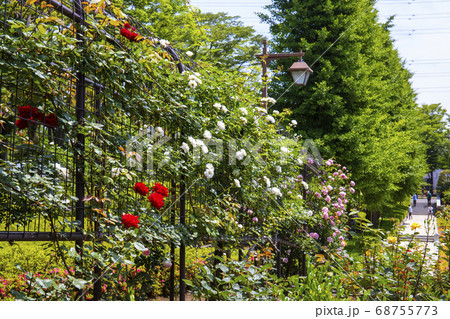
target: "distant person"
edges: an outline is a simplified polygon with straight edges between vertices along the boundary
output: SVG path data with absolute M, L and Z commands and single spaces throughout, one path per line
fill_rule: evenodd
M 415 193 L 412 198 L 413 198 L 413 206 L 416 207 L 417 200 L 418 198 L 417 193 Z
M 428 202 L 428 206 L 432 205 L 431 204 L 431 201 L 432 195 L 430 191 L 428 191 L 427 196 L 426 194 Z
M 413 219 L 412 218 L 413 209 L 411 205 L 409 207 L 409 214 L 408 215 L 409 219 Z
M 428 207 L 428 214 L 427 218 L 432 218 L 434 216 L 433 212 L 433 208 L 430 204 Z

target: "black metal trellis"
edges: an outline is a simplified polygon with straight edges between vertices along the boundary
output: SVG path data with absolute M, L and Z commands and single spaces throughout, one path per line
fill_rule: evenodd
M 39 177 L 46 177 L 45 167 L 62 167 L 63 176 L 53 178 L 62 180 L 66 193 L 77 198 L 71 207 L 56 217 L 66 220 L 74 226 L 70 229 L 64 228 L 58 230 L 32 208 L 30 201 L 21 202 L 21 197 L 13 192 L 2 191 L 0 205 L 3 206 L 0 217 L 0 241 L 74 241 L 78 252 L 82 254 L 84 241 L 96 239 L 84 233 L 86 229 L 94 229 L 97 237 L 101 237 L 93 214 L 93 205 L 86 198 L 93 194 L 88 193 L 85 177 L 87 172 L 92 169 L 86 165 L 86 138 L 82 130 L 86 118 L 93 117 L 100 119 L 104 116 L 102 108 L 107 98 L 102 101 L 103 92 L 111 86 L 107 79 L 97 80 L 94 75 L 85 73 L 85 67 L 82 62 L 72 64 L 70 68 L 60 68 L 56 76 L 66 81 L 65 95 L 59 97 L 59 101 L 77 125 L 70 127 L 67 123 L 62 127 L 47 127 L 34 120 L 29 119 L 28 139 L 25 144 L 26 136 L 18 136 L 18 130 L 13 123 L 19 118 L 17 106 L 39 104 L 42 112 L 54 111 L 55 107 L 47 96 L 49 92 L 43 91 L 31 76 L 25 77 L 16 70 L 15 77 L 9 76 L 10 69 L 2 65 L 0 77 L 0 104 L 7 112 L 12 113 L 6 124 L 0 127 L 0 163 L 15 162 L 23 172 L 29 163 L 36 164 Z M 79 47 L 85 47 L 83 33 L 90 25 L 85 15 L 81 0 L 46 0 L 53 7 L 49 10 L 67 23 L 58 27 L 67 30 L 69 25 L 74 25 L 74 33 Z M 26 6 L 27 0 L 6 1 L 2 4 L 3 16 L 3 35 L 7 34 L 8 14 L 12 14 L 26 22 L 46 14 L 35 4 Z M 179 207 L 173 209 L 167 222 L 175 225 L 178 216 L 180 225 L 189 224 L 190 213 L 186 200 L 186 186 L 184 180 L 178 181 L 165 181 L 171 184 L 172 202 L 179 201 Z M 179 250 L 179 262 L 180 280 L 178 284 L 180 300 L 186 300 L 186 285 L 184 281 L 186 277 L 186 244 L 182 241 Z M 277 256 L 277 274 L 281 277 L 281 256 L 282 246 L 298 247 L 278 237 L 269 238 L 278 249 Z M 170 300 L 175 300 L 175 245 L 171 244 L 170 251 L 172 266 L 170 272 Z M 165 49 L 176 63 L 178 71 L 182 73 L 187 68 L 179 59 L 183 54 L 168 46 Z M 118 136 L 124 140 L 137 133 L 131 126 L 131 119 L 126 123 L 122 123 Z M 115 46 L 123 47 L 113 32 L 101 31 L 107 41 Z M 97 280 L 94 289 L 94 301 L 101 298 L 101 281 Z M 201 238 L 205 242 L 217 242 L 221 245 L 231 240 L 224 238 Z M 260 239 L 248 237 L 240 240 L 242 247 Z M 134 22 L 141 34 L 154 37 L 147 29 Z M 315 175 L 317 170 L 310 166 L 304 173 L 305 177 L 310 173 Z M 75 130 L 74 141 L 67 136 L 67 130 Z M 17 212 L 24 218 L 18 222 L 13 219 Z M 12 58 L 2 51 L 1 61 Z M 57 65 L 51 63 L 46 71 L 57 69 Z M 126 212 L 126 201 L 117 209 Z M 104 172 L 108 170 L 107 163 L 102 163 Z M 100 271 L 97 267 L 94 272 L 99 275 Z M 14 5 L 11 10 L 7 4 Z M 240 259 L 244 258 L 239 250 Z M 34 139 L 39 142 L 33 143 Z

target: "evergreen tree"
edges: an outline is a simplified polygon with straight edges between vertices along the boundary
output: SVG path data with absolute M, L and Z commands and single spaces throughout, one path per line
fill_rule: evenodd
M 353 171 L 369 210 L 373 212 L 383 210 L 404 199 L 417 188 L 425 171 L 424 149 L 416 130 L 417 126 L 415 95 L 409 82 L 411 75 L 406 69 L 393 45 L 389 32 L 391 21 L 379 24 L 373 0 L 301 0 L 274 0 L 267 8 L 271 15 L 261 15 L 262 20 L 269 23 L 273 38 L 271 50 L 275 52 L 292 52 L 301 49 L 305 51 L 305 60 L 314 71 L 307 86 L 300 89 L 291 85 L 289 74 L 280 74 L 279 79 L 269 86 L 269 95 L 275 98 L 281 97 L 277 103 L 276 108 L 292 108 L 299 132 L 305 137 L 314 139 L 320 144 L 323 157 L 334 157 Z M 286 71 L 293 61 L 280 59 L 270 66 Z
M 419 128 L 420 130 L 420 135 L 423 142 L 426 146 L 426 158 L 431 178 L 431 185 L 433 185 L 433 171 L 440 168 L 448 168 L 448 146 L 449 130 L 447 129 L 445 120 L 448 116 L 444 107 L 440 104 L 432 104 L 430 105 L 423 105 L 419 108 L 420 114 L 421 124 Z

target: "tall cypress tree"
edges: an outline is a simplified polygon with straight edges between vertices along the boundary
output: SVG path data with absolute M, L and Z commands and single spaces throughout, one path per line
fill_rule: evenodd
M 378 20 L 373 0 L 273 0 L 273 4 L 266 6 L 271 14 L 261 16 L 263 21 L 269 23 L 272 35 L 271 52 L 292 52 L 301 49 L 305 51 L 305 61 L 315 70 L 306 87 L 300 88 L 291 85 L 291 79 L 285 72 L 269 85 L 269 95 L 275 98 L 281 96 L 275 108 L 291 108 L 298 123 L 297 129 L 303 136 L 315 139 L 320 146 L 323 156 L 334 157 L 352 170 L 363 193 L 368 208 L 373 212 L 382 210 L 405 198 L 416 189 L 425 171 L 424 151 L 415 131 L 417 110 L 414 93 L 409 82 L 411 75 L 406 69 L 393 45 L 389 31 L 391 20 L 382 25 Z M 286 70 L 294 61 L 278 60 L 270 67 Z

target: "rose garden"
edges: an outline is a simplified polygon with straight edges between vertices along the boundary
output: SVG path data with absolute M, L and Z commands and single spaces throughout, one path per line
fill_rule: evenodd
M 400 216 L 386 218 L 382 227 L 375 227 L 373 217 L 365 205 L 365 191 L 349 169 L 334 158 L 321 158 L 318 146 L 298 133 L 292 109 L 275 110 L 275 99 L 261 99 L 259 79 L 254 76 L 201 63 L 169 41 L 162 39 L 108 1 L 54 1 L 12 0 L 1 2 L 0 150 L 0 300 L 448 300 L 450 276 L 448 265 L 450 233 L 442 227 L 438 259 L 431 258 L 415 235 L 404 237 L 400 224 L 406 214 L 410 195 L 398 196 L 394 210 L 402 211 Z M 442 207 L 437 216 L 442 226 L 449 223 L 448 208 Z

